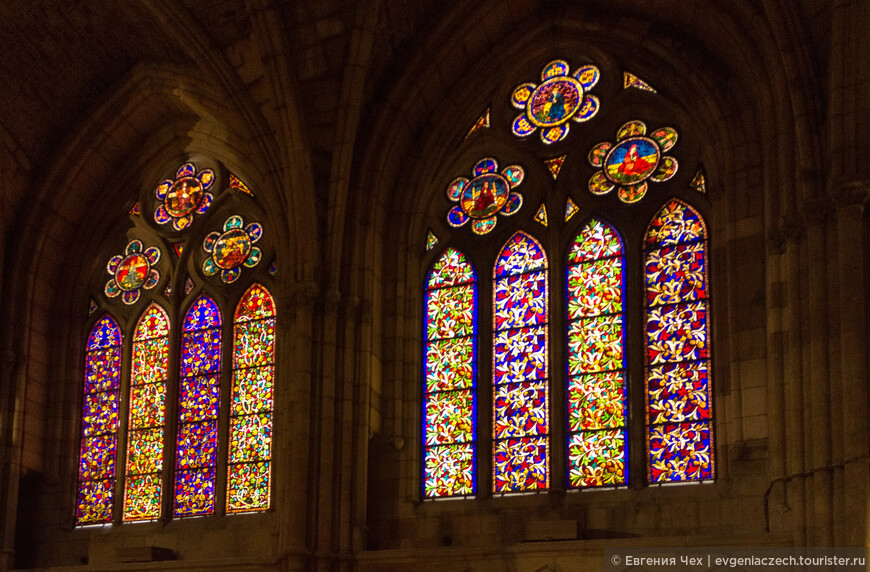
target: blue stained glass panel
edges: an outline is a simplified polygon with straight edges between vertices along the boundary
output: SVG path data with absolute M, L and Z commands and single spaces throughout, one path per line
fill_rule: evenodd
M 494 265 L 493 333 L 493 489 L 496 493 L 535 490 L 548 487 L 549 481 L 549 371 L 547 258 L 541 245 L 526 233 L 518 232 L 505 243 Z
M 646 328 L 647 450 L 649 479 L 651 483 L 670 483 L 713 479 L 715 475 L 712 392 L 710 368 L 708 256 L 706 226 L 699 213 L 680 200 L 670 200 L 650 222 L 645 241 L 646 250 L 645 271 L 647 313 Z

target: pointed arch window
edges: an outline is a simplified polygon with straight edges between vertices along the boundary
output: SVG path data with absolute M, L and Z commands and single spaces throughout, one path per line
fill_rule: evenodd
M 477 281 L 474 269 L 463 253 L 449 247 L 432 266 L 426 278 L 425 313 L 425 362 L 423 407 L 424 433 L 424 494 L 428 497 L 440 497 L 468 495 L 475 493 L 476 385 L 477 359 L 476 353 L 477 295 Z
M 625 369 L 625 298 L 624 256 L 622 240 L 616 230 L 606 223 L 592 219 L 581 230 L 572 243 L 568 254 L 567 287 L 568 329 L 568 462 L 569 486 L 573 488 L 604 486 L 619 486 L 627 484 L 627 438 L 626 429 L 627 403 Z
M 165 400 L 169 367 L 169 320 L 165 310 L 156 304 L 151 304 L 142 315 L 134 332 L 133 341 L 127 438 L 124 513 L 124 521 L 149 520 L 159 518 L 162 498 L 162 477 L 164 453 Z
M 713 455 L 712 408 L 710 375 L 709 310 L 707 270 L 707 230 L 699 213 L 680 200 L 672 200 L 663 207 L 649 225 L 645 239 L 646 328 L 647 434 L 648 471 L 650 483 L 663 483 L 706 480 L 713 477 Z
M 110 258 L 105 268 L 110 277 L 97 300 L 91 299 L 91 314 L 105 304 L 132 325 L 127 333 L 111 315 L 103 315 L 90 329 L 86 344 L 81 436 L 76 493 L 76 526 L 266 511 L 271 506 L 274 384 L 276 377 L 276 303 L 266 286 L 276 271 L 274 253 L 258 217 L 263 215 L 251 189 L 227 171 L 184 163 L 171 178 L 164 179 L 129 212 L 134 225 L 123 253 Z M 246 291 L 238 298 L 238 283 L 251 273 Z M 226 173 L 228 180 L 220 193 L 217 184 Z M 231 374 L 223 368 L 228 359 L 232 362 Z M 172 221 L 172 229 L 155 229 Z M 125 469 L 117 476 L 116 464 Z M 224 299 L 235 306 L 224 308 Z
M 184 321 L 182 335 L 179 402 L 177 432 L 174 516 L 206 515 L 214 513 L 214 500 L 217 458 L 218 417 L 220 398 L 221 344 L 221 313 L 213 300 L 204 296 L 197 299 L 190 308 Z
M 459 303 L 461 285 L 466 300 L 476 300 L 477 292 L 471 290 L 474 278 L 468 257 L 451 247 L 431 267 L 426 279 L 425 378 L 423 397 L 424 431 L 424 497 L 474 495 L 481 484 L 496 494 L 539 491 L 551 487 L 552 467 L 564 467 L 558 482 L 570 489 L 617 488 L 629 486 L 631 435 L 635 435 L 637 450 L 646 449 L 646 466 L 632 469 L 651 485 L 714 479 L 712 393 L 710 373 L 708 258 L 707 231 L 700 213 L 676 198 L 666 203 L 652 220 L 641 244 L 628 248 L 617 226 L 591 215 L 570 238 L 563 266 L 564 301 L 564 354 L 549 348 L 552 294 L 548 284 L 549 263 L 544 247 L 525 231 L 515 232 L 498 252 L 493 268 L 491 329 L 482 335 L 491 341 L 491 396 L 478 403 L 476 394 L 460 403 L 440 385 L 446 373 L 472 387 L 477 373 L 477 304 Z M 462 420 L 474 436 L 478 412 L 492 419 L 491 438 L 463 444 L 461 463 L 443 452 L 458 450 L 458 442 L 438 441 L 441 429 Z M 465 282 L 447 282 L 438 274 L 451 254 L 469 268 Z M 559 406 L 564 414 L 564 444 L 552 444 L 551 410 Z M 630 418 L 631 362 L 640 365 L 634 377 L 637 405 L 645 404 L 646 414 Z M 492 451 L 491 476 L 475 472 L 480 447 Z M 627 276 L 632 266 L 642 266 L 642 281 L 638 290 L 630 291 Z M 440 323 L 460 324 L 467 337 L 438 334 Z M 631 330 L 639 353 L 629 362 Z M 561 387 L 553 388 L 552 366 L 564 372 L 555 376 Z M 444 467 L 466 467 L 461 481 L 455 480 L 456 470 Z M 466 350 L 444 351 L 462 345 Z M 450 489 L 457 481 L 463 488 Z M 459 387 L 449 386 L 458 396 Z
M 549 486 L 549 418 L 548 291 L 547 258 L 542 246 L 529 235 L 518 231 L 503 246 L 494 268 L 493 321 L 493 489 L 496 493 L 544 489 Z
M 121 330 L 113 317 L 106 315 L 95 324 L 88 337 L 86 348 L 82 435 L 79 462 L 78 493 L 76 507 L 77 519 L 80 524 L 97 524 L 111 521 L 116 473 L 116 458 L 118 437 L 122 338 Z
M 272 443 L 275 361 L 275 345 L 276 312 L 274 300 L 266 288 L 256 283 L 247 290 L 236 308 L 233 344 L 233 374 L 231 400 L 227 492 L 227 513 L 269 509 L 271 497 Z

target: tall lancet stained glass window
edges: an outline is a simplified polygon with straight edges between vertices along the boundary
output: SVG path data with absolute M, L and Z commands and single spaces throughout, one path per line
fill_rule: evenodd
M 569 249 L 567 277 L 568 331 L 568 464 L 569 487 L 624 486 L 627 481 L 626 422 L 624 252 L 621 238 L 612 227 L 593 218 L 581 230 Z
M 94 326 L 88 338 L 86 346 L 82 433 L 79 467 L 76 521 L 78 525 L 110 523 L 113 516 L 114 487 L 116 478 L 116 458 L 119 421 L 119 402 L 122 336 L 116 320 L 109 316 L 104 316 Z
M 272 441 L 275 357 L 276 310 L 274 300 L 266 288 L 255 283 L 247 291 L 237 306 L 234 320 L 233 367 L 230 419 L 227 488 L 227 513 L 234 513 L 269 509 L 271 500 Z
M 169 322 L 165 311 L 153 303 L 144 312 L 137 325 L 133 339 L 127 442 L 126 470 L 123 517 L 126 521 L 159 519 L 162 495 L 163 446 L 165 417 L 165 402 L 169 355 Z
M 699 213 L 681 201 L 672 200 L 663 207 L 650 223 L 645 240 L 646 326 L 648 466 L 650 484 L 706 480 L 713 478 L 714 472 L 708 307 L 707 255 L 707 233 L 704 222 Z
M 184 320 L 182 334 L 176 458 L 174 516 L 206 515 L 214 513 L 215 480 L 216 476 L 218 417 L 220 397 L 221 347 L 221 314 L 215 302 L 207 297 L 200 297 L 192 304 Z
M 512 236 L 502 248 L 494 268 L 493 324 L 493 490 L 497 493 L 546 489 L 549 484 L 549 445 L 548 294 L 547 257 L 541 245 L 526 233 L 518 232 Z
M 425 309 L 425 383 L 423 400 L 424 440 L 424 493 L 426 497 L 444 497 L 475 494 L 476 385 L 476 353 L 477 287 L 475 270 L 463 253 L 449 247 L 435 262 L 427 275 Z

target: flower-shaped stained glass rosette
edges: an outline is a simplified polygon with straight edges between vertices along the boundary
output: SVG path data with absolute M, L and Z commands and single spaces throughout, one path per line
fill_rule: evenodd
M 513 122 L 512 131 L 517 137 L 526 137 L 541 128 L 540 136 L 543 142 L 549 144 L 561 141 L 567 137 L 569 130 L 569 121 L 584 122 L 595 116 L 599 108 L 599 98 L 588 93 L 596 84 L 600 76 L 599 69 L 593 65 L 582 66 L 571 75 L 569 65 L 564 60 L 555 60 L 544 67 L 541 74 L 542 83 L 527 82 L 516 87 L 511 96 L 511 102 L 516 108 L 524 110 Z
M 143 242 L 135 238 L 127 244 L 124 254 L 113 256 L 107 264 L 107 272 L 113 277 L 106 283 L 105 294 L 109 297 L 113 298 L 120 295 L 125 304 L 132 305 L 138 300 L 142 289 L 152 289 L 158 282 L 160 277 L 158 271 L 152 267 L 160 260 L 160 250 L 156 247 L 150 247 L 143 250 Z
M 263 233 L 262 225 L 256 222 L 251 223 L 245 226 L 243 218 L 237 215 L 232 215 L 225 221 L 222 232 L 215 231 L 208 234 L 203 243 L 203 248 L 210 256 L 204 261 L 202 269 L 205 275 L 212 276 L 220 272 L 221 280 L 226 283 L 232 283 L 241 275 L 241 267 L 253 268 L 258 264 L 262 256 L 262 250 L 253 244 L 259 241 Z
M 642 121 L 633 120 L 626 123 L 618 130 L 615 143 L 605 142 L 598 143 L 590 151 L 588 157 L 589 163 L 594 167 L 601 168 L 589 180 L 589 189 L 593 194 L 600 195 L 606 194 L 618 187 L 618 198 L 627 204 L 639 201 L 648 191 L 648 181 L 663 182 L 673 177 L 678 168 L 677 159 L 663 154 L 674 146 L 678 136 L 676 130 L 670 127 L 662 127 L 647 135 L 647 127 Z
M 457 204 L 447 213 L 447 221 L 451 226 L 460 227 L 471 221 L 471 227 L 474 233 L 481 235 L 488 233 L 495 227 L 497 215 L 509 216 L 518 212 L 522 205 L 523 199 L 521 194 L 513 190 L 522 183 L 524 170 L 518 165 L 508 166 L 498 173 L 498 162 L 492 158 L 484 158 L 477 162 L 472 171 L 472 178 L 458 177 L 449 184 L 446 191 L 449 199 Z
M 175 179 L 166 179 L 159 184 L 155 192 L 156 197 L 160 203 L 154 214 L 155 221 L 160 224 L 167 224 L 171 222 L 175 230 L 182 230 L 190 225 L 195 214 L 206 212 L 212 203 L 214 198 L 211 193 L 207 192 L 214 182 L 215 174 L 211 169 L 204 169 L 197 173 L 194 163 L 185 163 L 178 169 Z

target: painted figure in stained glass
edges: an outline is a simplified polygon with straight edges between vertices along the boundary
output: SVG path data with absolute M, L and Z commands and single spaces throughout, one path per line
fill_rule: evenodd
M 569 131 L 568 121 L 583 122 L 592 118 L 599 110 L 599 101 L 597 97 L 587 93 L 597 83 L 600 73 L 595 65 L 584 65 L 570 75 L 570 66 L 564 60 L 555 60 L 544 66 L 541 75 L 542 83 L 526 82 L 516 87 L 511 96 L 511 102 L 516 108 L 524 110 L 513 122 L 512 131 L 517 137 L 526 137 L 541 128 L 540 136 L 543 142 L 549 144 L 561 141 L 566 138 Z
M 492 158 L 483 158 L 472 169 L 472 179 L 458 177 L 449 184 L 446 193 L 451 201 L 459 203 L 448 212 L 447 219 L 450 226 L 459 227 L 471 221 L 472 231 L 481 236 L 491 231 L 496 226 L 496 215 L 510 216 L 518 212 L 522 205 L 522 195 L 514 189 L 522 183 L 525 171 L 518 165 L 508 166 L 498 173 L 498 162 Z
M 222 233 L 215 231 L 208 234 L 204 240 L 203 245 L 204 251 L 212 256 L 205 259 L 202 269 L 205 275 L 211 276 L 220 272 L 222 281 L 226 283 L 233 283 L 240 275 L 242 266 L 252 268 L 256 266 L 262 257 L 262 249 L 253 245 L 261 239 L 263 232 L 262 225 L 256 222 L 250 223 L 245 227 L 243 217 L 234 214 L 225 221 Z
M 625 203 L 633 203 L 639 201 L 648 191 L 648 181 L 663 182 L 673 177 L 677 170 L 678 164 L 675 158 L 662 155 L 674 146 L 677 140 L 677 131 L 669 127 L 660 128 L 647 136 L 647 127 L 643 122 L 634 120 L 626 123 L 617 131 L 616 143 L 604 142 L 597 144 L 589 151 L 588 159 L 591 166 L 601 169 L 590 178 L 588 187 L 592 193 L 598 195 L 606 194 L 618 187 L 618 198 Z
M 166 179 L 159 184 L 154 193 L 160 203 L 155 211 L 154 218 L 157 223 L 164 224 L 171 222 L 175 230 L 182 230 L 191 224 L 194 214 L 206 212 L 214 200 L 211 193 L 207 192 L 214 182 L 215 174 L 211 169 L 204 169 L 197 173 L 196 166 L 192 163 L 185 163 L 178 170 L 174 179 Z
M 112 277 L 105 286 L 105 295 L 113 298 L 121 295 L 123 302 L 129 305 L 133 304 L 139 299 L 141 289 L 150 289 L 157 285 L 160 277 L 159 272 L 152 267 L 160 260 L 160 250 L 156 247 L 150 247 L 143 250 L 143 242 L 135 238 L 127 244 L 124 254 L 113 256 L 107 264 L 107 271 Z

